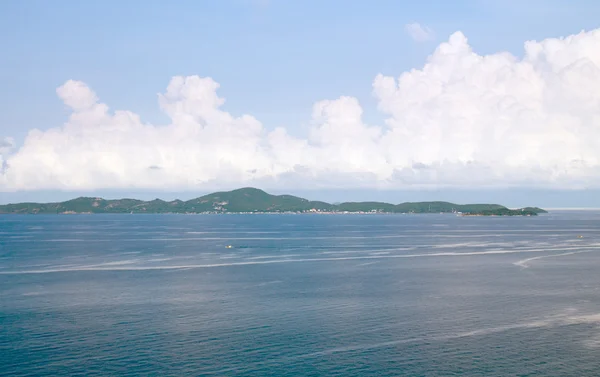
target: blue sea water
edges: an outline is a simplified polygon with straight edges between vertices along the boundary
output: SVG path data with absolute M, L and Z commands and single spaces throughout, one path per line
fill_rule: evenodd
M 598 376 L 600 370 L 600 212 L 557 212 L 537 217 L 459 217 L 451 215 L 151 215 L 0 216 L 0 375 L 13 376 L 436 376 Z

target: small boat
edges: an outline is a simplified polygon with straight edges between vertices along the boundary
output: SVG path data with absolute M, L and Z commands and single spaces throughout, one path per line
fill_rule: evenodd
M 232 245 L 228 245 L 227 244 L 226 248 L 230 249 L 234 247 Z

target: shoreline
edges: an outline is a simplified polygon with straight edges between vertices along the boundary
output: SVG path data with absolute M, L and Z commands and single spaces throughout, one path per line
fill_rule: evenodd
M 531 214 L 500 215 L 496 214 L 464 214 L 449 212 L 199 212 L 195 213 L 169 212 L 136 212 L 132 213 L 116 212 L 72 212 L 50 213 L 0 213 L 0 216 L 5 215 L 47 215 L 51 216 L 60 215 L 145 215 L 211 215 L 215 216 L 218 215 L 443 215 L 461 217 L 532 217 Z
M 536 207 L 529 207 L 513 210 L 501 205 L 488 203 L 459 204 L 442 201 L 406 202 L 396 204 L 374 201 L 331 203 L 320 201 L 313 201 L 291 195 L 272 195 L 262 190 L 251 187 L 247 187 L 227 192 L 217 192 L 186 201 L 177 200 L 165 201 L 158 198 L 150 201 L 128 198 L 106 200 L 100 197 L 80 197 L 63 202 L 43 203 L 35 203 L 29 202 L 0 205 L 0 214 L 85 214 L 100 213 L 123 214 L 143 213 L 152 214 L 320 214 L 324 215 L 377 214 L 435 214 L 444 213 L 460 215 L 519 215 L 545 213 L 543 209 Z

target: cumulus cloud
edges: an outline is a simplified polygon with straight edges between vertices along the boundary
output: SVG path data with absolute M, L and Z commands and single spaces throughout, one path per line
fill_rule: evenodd
M 0 148 L 5 167 L 0 177 L 0 190 L 135 188 L 168 189 L 206 189 L 252 185 L 268 188 L 350 187 L 378 188 L 535 186 L 562 188 L 600 187 L 600 29 L 563 38 L 525 42 L 523 58 L 506 53 L 479 55 L 473 51 L 464 35 L 458 31 L 436 48 L 423 67 L 403 73 L 398 77 L 377 75 L 373 83 L 373 92 L 386 119 L 383 125 L 366 125 L 358 99 L 349 97 L 320 101 L 314 104 L 310 129 L 305 137 L 292 137 L 283 126 L 269 131 L 251 115 L 234 116 L 223 110 L 224 99 L 218 96 L 219 84 L 210 78 L 194 76 L 173 78 L 158 99 L 159 105 L 172 121 L 165 125 L 144 124 L 138 115 L 128 111 L 111 111 L 85 83 L 69 80 L 56 92 L 72 113 L 64 125 L 46 130 L 31 130 L 20 149 L 8 151 L 13 142 L 5 140 Z
M 0 172 L 2 172 L 3 173 L 6 168 L 7 167 L 5 158 L 14 147 L 14 141 L 12 138 L 8 137 L 2 137 L 4 138 L 0 138 Z
M 424 25 L 414 22 L 416 23 L 410 23 L 405 25 L 405 30 L 414 41 L 418 42 L 422 42 L 429 41 L 433 39 L 435 35 L 432 29 Z
M 12 138 L 8 137 L 4 137 L 0 139 L 0 154 L 2 155 L 9 152 L 14 146 L 14 141 Z

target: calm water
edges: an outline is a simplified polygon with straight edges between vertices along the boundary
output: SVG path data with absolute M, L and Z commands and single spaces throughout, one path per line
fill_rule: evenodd
M 150 376 L 190 375 L 243 376 L 517 376 L 595 376 L 600 372 L 600 212 L 558 212 L 534 218 L 467 218 L 445 215 L 344 216 L 268 215 L 183 216 L 179 215 L 0 216 L 0 374 L 9 376 L 62 376 L 87 375 Z

